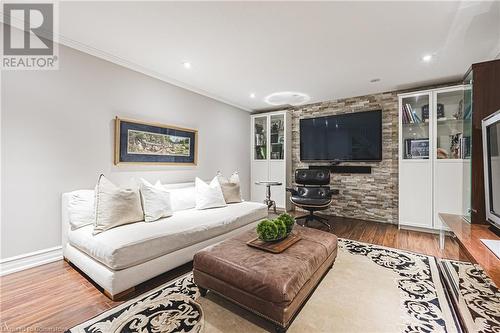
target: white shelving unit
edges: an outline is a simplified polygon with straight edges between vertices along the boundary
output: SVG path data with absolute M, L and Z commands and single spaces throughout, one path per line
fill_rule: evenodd
M 464 181 L 464 177 L 470 176 L 470 119 L 463 119 L 469 117 L 464 102 L 464 85 L 409 93 L 399 95 L 399 222 L 400 226 L 430 229 L 441 229 L 441 223 L 437 213 L 448 213 L 462 215 L 467 215 L 469 201 L 464 198 L 470 193 L 470 182 Z
M 291 184 L 291 115 L 285 111 L 278 111 L 276 112 L 264 113 L 251 116 L 251 201 L 262 202 L 265 198 L 265 193 L 266 187 L 262 185 L 256 185 L 255 182 L 262 181 L 278 181 L 284 185 L 271 187 L 271 198 L 276 201 L 277 208 L 291 210 L 291 205 L 285 188 Z

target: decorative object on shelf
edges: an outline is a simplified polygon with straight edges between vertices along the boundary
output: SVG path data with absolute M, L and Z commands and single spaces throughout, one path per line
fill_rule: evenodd
M 429 105 L 427 104 L 425 105 L 423 105 L 421 109 L 422 111 L 422 119 L 425 123 L 425 121 L 429 121 Z
M 463 100 L 460 100 L 458 106 L 457 112 L 454 114 L 453 115 L 454 118 L 458 120 L 464 119 L 463 106 Z
M 293 217 L 288 214 L 284 213 L 275 219 L 266 219 L 262 221 L 258 224 L 256 229 L 259 239 L 266 242 L 273 242 L 282 240 L 288 236 L 291 232 L 293 228 L 295 221 Z
M 437 104 L 437 118 L 440 119 L 445 117 L 444 108 L 444 104 L 438 103 Z
M 429 138 L 423 138 L 421 139 L 405 139 L 405 152 L 406 158 L 411 159 L 429 159 Z
M 455 133 L 457 134 L 450 135 L 450 156 L 455 159 L 462 158 L 461 150 L 462 140 L 462 133 Z
M 116 117 L 115 122 L 115 165 L 125 163 L 166 164 L 196 165 L 197 161 L 197 130 L 182 128 L 174 126 L 161 124 L 122 119 Z
M 437 158 L 440 159 L 447 159 L 448 157 L 448 153 L 445 149 L 441 148 L 437 148 Z

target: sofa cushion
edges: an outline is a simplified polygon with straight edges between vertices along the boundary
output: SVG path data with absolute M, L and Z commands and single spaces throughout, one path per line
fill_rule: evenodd
M 223 193 L 224 199 L 226 203 L 234 203 L 241 202 L 242 200 L 240 181 L 238 172 L 234 172 L 229 178 L 224 177 L 219 171 L 217 175 Z
M 155 221 L 163 217 L 168 217 L 173 214 L 171 205 L 170 194 L 161 184 L 153 185 L 141 178 L 140 190 L 144 214 L 144 218 L 145 222 L 150 222 Z
M 89 190 L 78 190 L 70 193 L 68 205 L 69 222 L 72 230 L 77 229 L 86 225 L 92 225 L 95 221 L 95 191 Z
M 95 198 L 96 211 L 93 233 L 98 234 L 116 227 L 127 224 L 142 221 L 144 217 L 139 190 L 137 189 L 123 189 L 116 186 L 101 174 L 96 187 Z
M 152 222 L 140 222 L 121 226 L 96 235 L 92 235 L 92 226 L 87 226 L 68 232 L 68 239 L 70 244 L 112 269 L 118 270 L 137 265 L 147 261 L 167 254 L 205 240 L 221 235 L 258 220 L 267 217 L 267 207 L 261 203 L 249 202 L 243 202 L 229 205 L 225 207 L 203 210 L 190 209 L 176 212 L 170 217 Z
M 220 184 L 216 175 L 209 184 L 205 183 L 204 181 L 197 177 L 195 179 L 196 201 L 196 209 L 202 210 L 204 209 L 222 207 L 226 205 Z
M 161 184 L 159 181 L 154 185 L 161 185 L 165 189 L 170 192 L 170 196 L 171 204 L 173 212 L 190 209 L 196 207 L 196 195 L 194 183 L 165 184 Z

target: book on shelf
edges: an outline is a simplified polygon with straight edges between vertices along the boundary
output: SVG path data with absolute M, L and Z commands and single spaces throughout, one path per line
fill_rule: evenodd
M 408 103 L 407 103 L 402 105 L 402 111 L 403 123 L 407 124 L 411 124 L 422 123 L 422 120 L 412 108 L 410 104 Z

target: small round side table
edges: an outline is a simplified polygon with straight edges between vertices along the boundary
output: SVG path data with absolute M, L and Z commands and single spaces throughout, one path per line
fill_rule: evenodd
M 281 182 L 273 181 L 258 181 L 254 183 L 257 185 L 265 185 L 266 187 L 266 198 L 263 202 L 267 205 L 268 209 L 272 207 L 275 214 L 277 213 L 276 210 L 276 205 L 275 201 L 271 199 L 271 186 L 279 186 L 283 184 Z

